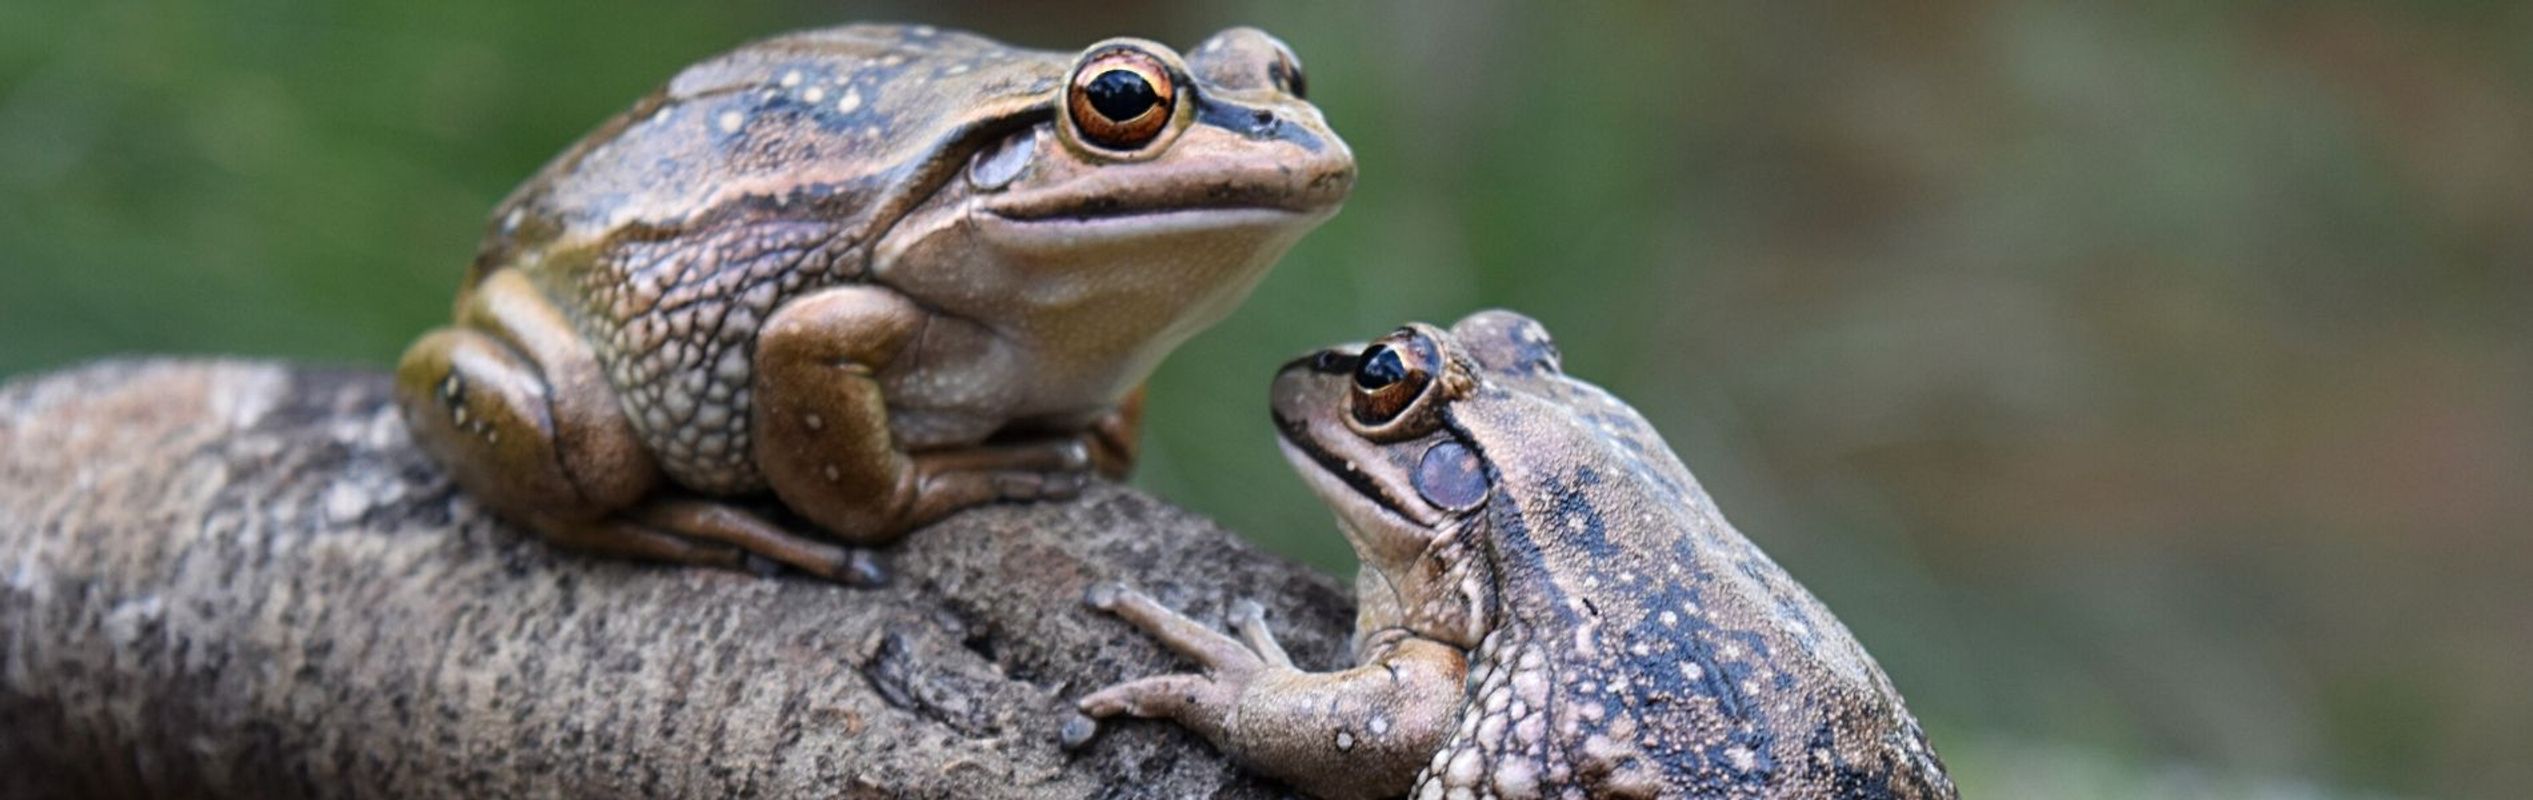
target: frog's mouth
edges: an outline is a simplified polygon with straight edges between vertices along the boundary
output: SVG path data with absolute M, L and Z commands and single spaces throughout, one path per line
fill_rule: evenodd
M 1175 225 L 1238 224 L 1312 225 L 1333 215 L 1351 190 L 1354 172 L 1350 162 L 1324 157 L 1316 159 L 1249 158 L 1225 163 L 1192 164 L 1163 161 L 1103 165 L 1088 171 L 1049 173 L 1044 184 L 1016 186 L 981 197 L 980 208 L 986 215 L 1018 223 L 1084 226 L 1123 222 L 1167 221 Z
M 1018 223 L 1089 226 L 1137 222 L 1165 222 L 1177 227 L 1207 227 L 1264 224 L 1282 225 L 1312 222 L 1333 214 L 1336 206 L 1275 187 L 1227 181 L 1200 191 L 1156 191 L 1134 187 L 1076 186 L 1017 193 L 988 200 L 982 209 L 996 218 Z
M 996 222 L 1024 236 L 1055 236 L 1067 239 L 1127 239 L 1174 234 L 1199 234 L 1218 231 L 1253 231 L 1262 235 L 1314 225 L 1325 216 L 1265 207 L 1180 207 L 1158 208 L 1079 208 L 1036 216 L 1014 216 L 989 209 L 989 216 Z

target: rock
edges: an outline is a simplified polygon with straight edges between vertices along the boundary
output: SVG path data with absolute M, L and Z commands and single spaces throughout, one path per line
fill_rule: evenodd
M 1117 723 L 1072 751 L 1061 745 L 1086 733 L 1069 700 L 1115 679 L 1189 667 L 1080 601 L 1089 584 L 1123 580 L 1216 623 L 1235 598 L 1262 600 L 1297 658 L 1322 668 L 1339 662 L 1352 612 L 1334 580 L 1247 547 L 1217 525 L 1127 488 L 1102 484 L 1071 503 L 980 508 L 916 533 L 885 555 L 894 577 L 880 589 L 851 589 L 810 579 L 620 562 L 555 550 L 468 500 L 411 446 L 380 374 L 248 362 L 112 361 L 0 387 L 0 720 L 0 797 L 120 796 L 669 797 L 1271 797 L 1287 791 L 1248 777 L 1176 725 Z

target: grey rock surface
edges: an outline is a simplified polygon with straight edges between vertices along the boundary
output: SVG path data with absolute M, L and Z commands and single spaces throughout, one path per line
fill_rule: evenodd
M 1123 487 L 1098 485 L 1074 502 L 971 510 L 913 535 L 885 555 L 894 579 L 879 589 L 852 589 L 808 579 L 626 563 L 555 550 L 470 502 L 409 444 L 381 374 L 238 362 L 125 361 L 26 378 L 0 392 L 0 797 L 1272 797 L 1286 791 L 1248 778 L 1192 736 L 1164 723 L 1116 724 L 1076 753 L 1058 747 L 1072 698 L 1109 681 L 1188 666 L 1078 600 L 1089 583 L 1123 580 L 1212 622 L 1238 597 L 1259 599 L 1298 660 L 1324 668 L 1339 659 L 1352 610 L 1334 580 L 1252 549 L 1212 523 Z

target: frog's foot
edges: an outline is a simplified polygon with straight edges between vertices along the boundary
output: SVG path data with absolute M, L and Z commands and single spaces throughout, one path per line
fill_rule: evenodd
M 665 497 L 641 504 L 620 517 L 590 526 L 622 540 L 619 549 L 628 544 L 658 551 L 630 554 L 665 560 L 738 568 L 753 568 L 752 560 L 762 559 L 842 584 L 867 587 L 885 582 L 885 571 L 870 550 L 844 546 L 794 533 L 754 513 L 720 502 L 692 497 Z
M 1098 418 L 1084 436 L 1091 453 L 1092 466 L 1099 475 L 1111 480 L 1122 481 L 1129 477 L 1138 455 L 1142 409 L 1146 391 L 1144 387 L 1138 387 L 1114 409 Z
M 1094 719 L 1120 715 L 1173 719 L 1211 739 L 1219 739 L 1249 684 L 1270 670 L 1294 671 L 1289 659 L 1264 626 L 1261 610 L 1253 603 L 1234 604 L 1231 623 L 1244 639 L 1235 639 L 1160 604 L 1142 592 L 1112 583 L 1091 586 L 1084 599 L 1089 606 L 1112 613 L 1148 634 L 1169 649 L 1198 663 L 1203 674 L 1174 674 L 1141 678 L 1109 686 L 1079 700 L 1076 707 Z
M 460 307 L 456 325 L 429 332 L 406 351 L 396 371 L 396 400 L 415 442 L 446 468 L 461 487 L 514 520 L 601 519 L 635 503 L 657 485 L 661 475 L 624 415 L 593 356 L 565 317 L 514 271 L 502 271 L 479 283 Z
M 1022 444 L 993 445 L 925 453 L 914 456 L 894 503 L 908 528 L 928 524 L 961 509 L 990 502 L 1068 499 L 1079 494 L 1090 478 L 1093 458 L 1088 447 L 1076 438 L 1065 438 Z
M 1335 798 L 1398 796 L 1457 726 L 1466 669 L 1460 649 L 1400 632 L 1366 651 L 1363 664 L 1335 672 L 1299 671 L 1265 627 L 1262 609 L 1252 602 L 1234 603 L 1228 614 L 1236 639 L 1166 608 L 1144 594 L 1113 584 L 1100 584 L 1085 594 L 1087 604 L 1117 615 L 1203 667 L 1201 673 L 1146 677 L 1106 687 L 1077 701 L 1077 709 L 1091 719 L 1126 716 L 1170 719 L 1198 733 L 1246 765 L 1290 782 L 1311 795 Z M 1081 747 L 1094 732 L 1091 725 L 1068 722 L 1059 739 L 1068 747 Z

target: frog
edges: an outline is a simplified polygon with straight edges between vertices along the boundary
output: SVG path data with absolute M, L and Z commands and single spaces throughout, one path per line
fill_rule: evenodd
M 1185 55 L 1147 38 L 1113 37 L 1072 53 L 1027 49 L 935 26 L 858 24 L 778 35 L 693 64 L 560 154 L 497 205 L 455 299 L 453 321 L 413 341 L 395 368 L 397 404 L 415 440 L 470 496 L 558 545 L 650 561 L 804 573 L 853 582 L 882 578 L 868 553 L 913 529 L 975 505 L 1073 496 L 1091 479 L 1125 477 L 1136 455 L 1143 382 L 1170 350 L 1227 316 L 1298 239 L 1335 214 L 1355 180 L 1353 155 L 1306 96 L 1303 68 L 1288 45 L 1255 27 L 1222 30 Z
M 1646 418 L 1606 390 L 1565 374 L 1560 352 L 1541 323 L 1512 311 L 1472 313 L 1446 329 L 1414 322 L 1371 342 L 1327 348 L 1284 365 L 1272 381 L 1270 408 L 1281 449 L 1315 495 L 1330 507 L 1359 561 L 1353 665 L 1332 671 L 1305 671 L 1279 646 L 1256 602 L 1230 603 L 1226 634 L 1118 582 L 1095 583 L 1084 598 L 1200 666 L 1201 671 L 1133 678 L 1078 698 L 1083 721 L 1157 717 L 1191 729 L 1240 762 L 1319 797 L 1514 798 L 1956 798 L 1944 765 L 1884 671 L 1822 603 L 1736 529 Z

